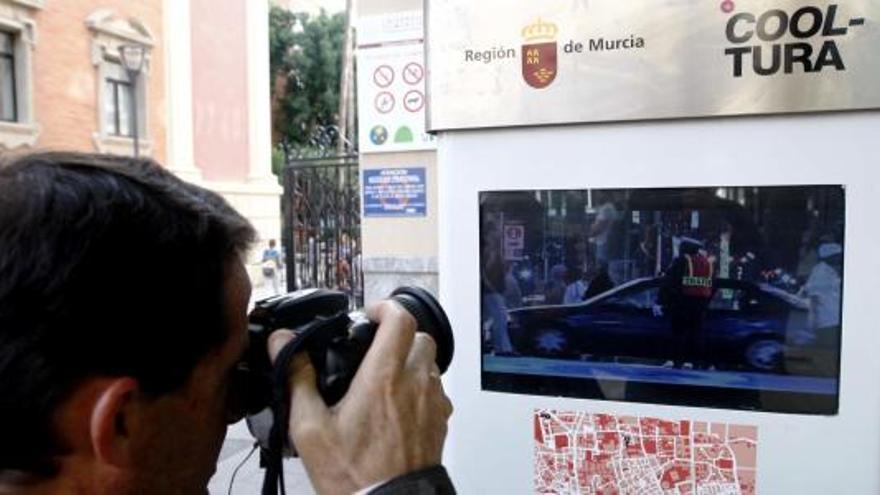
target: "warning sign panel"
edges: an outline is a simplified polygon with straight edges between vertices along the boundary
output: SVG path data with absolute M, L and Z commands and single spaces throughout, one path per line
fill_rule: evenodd
M 435 137 L 425 132 L 425 115 L 426 105 L 425 86 L 424 45 L 422 37 L 420 12 L 405 12 L 364 18 L 359 21 L 358 37 L 360 45 L 357 50 L 357 80 L 359 139 L 359 151 L 364 152 L 427 150 L 436 148 Z
M 367 170 L 363 171 L 363 191 L 364 217 L 375 217 L 426 216 L 426 191 L 425 168 L 396 168 Z

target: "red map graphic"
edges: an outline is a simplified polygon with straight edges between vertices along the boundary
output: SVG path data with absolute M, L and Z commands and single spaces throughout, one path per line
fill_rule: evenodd
M 682 420 L 672 421 L 657 418 L 543 410 L 536 410 L 534 416 L 535 460 L 535 491 L 541 494 L 620 495 L 754 495 L 756 482 L 757 428 L 750 426 Z

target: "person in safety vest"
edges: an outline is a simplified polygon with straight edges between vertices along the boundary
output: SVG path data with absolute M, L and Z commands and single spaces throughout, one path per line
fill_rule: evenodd
M 708 364 L 703 326 L 708 306 L 713 294 L 713 282 L 714 270 L 713 263 L 702 250 L 703 244 L 695 239 L 686 237 L 681 242 L 678 255 L 666 271 L 659 295 L 660 310 L 658 316 L 664 314 L 669 317 L 674 336 L 670 353 L 674 366 L 684 368 L 706 368 Z

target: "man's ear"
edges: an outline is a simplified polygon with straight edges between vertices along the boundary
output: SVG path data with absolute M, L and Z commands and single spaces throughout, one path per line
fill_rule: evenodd
M 104 385 L 98 395 L 91 412 L 89 433 L 94 454 L 96 459 L 108 465 L 119 467 L 127 467 L 132 462 L 132 429 L 137 419 L 137 397 L 139 393 L 139 387 L 137 381 L 129 377 L 123 377 L 110 380 Z

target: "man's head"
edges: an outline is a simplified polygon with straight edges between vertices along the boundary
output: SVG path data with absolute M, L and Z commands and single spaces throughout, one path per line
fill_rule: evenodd
M 270 239 L 268 243 L 269 247 L 273 249 L 276 247 L 276 242 L 274 239 Z
M 699 240 L 694 238 L 688 237 L 682 237 L 679 249 L 682 254 L 687 255 L 696 255 L 703 246 L 703 243 Z
M 0 164 L 0 418 L 0 483 L 63 484 L 85 491 L 188 493 L 204 487 L 223 439 L 227 378 L 245 344 L 246 310 L 250 288 L 240 259 L 254 238 L 253 228 L 218 195 L 183 182 L 149 160 L 70 153 L 38 153 Z

